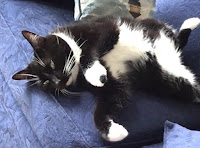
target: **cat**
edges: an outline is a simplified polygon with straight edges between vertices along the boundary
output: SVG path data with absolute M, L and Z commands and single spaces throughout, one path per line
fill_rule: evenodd
M 185 20 L 178 32 L 171 27 L 160 21 L 152 19 L 137 20 L 126 18 L 105 17 L 87 21 L 80 21 L 74 22 L 64 27 L 57 28 L 45 37 L 40 36 L 28 31 L 22 31 L 23 36 L 27 39 L 34 49 L 34 59 L 25 69 L 20 71 L 13 75 L 13 79 L 18 80 L 28 80 L 39 86 L 43 89 L 51 92 L 60 91 L 64 94 L 76 94 L 77 91 L 89 91 L 96 97 L 97 103 L 94 115 L 94 122 L 101 135 L 105 140 L 113 142 L 122 140 L 128 136 L 128 131 L 121 125 L 114 122 L 117 114 L 126 104 L 130 95 L 134 91 L 143 91 L 164 97 L 169 96 L 182 101 L 192 101 L 199 102 L 200 96 L 200 88 L 195 76 L 189 68 L 183 65 L 181 54 L 183 48 L 187 43 L 189 35 L 200 23 L 200 18 L 192 18 Z

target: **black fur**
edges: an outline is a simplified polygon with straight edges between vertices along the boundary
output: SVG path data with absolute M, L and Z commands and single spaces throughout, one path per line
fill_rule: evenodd
M 35 61 L 31 62 L 25 70 L 18 73 L 13 76 L 14 79 L 27 79 L 34 78 L 17 74 L 24 73 L 29 73 L 38 76 L 41 81 L 38 85 L 47 90 L 53 92 L 57 89 L 62 90 L 62 89 L 74 91 L 90 91 L 97 99 L 97 104 L 94 115 L 95 125 L 101 134 L 108 134 L 111 123 L 108 119 L 115 119 L 116 115 L 124 106 L 128 100 L 130 94 L 134 91 L 142 91 L 165 97 L 171 97 L 185 101 L 193 101 L 199 99 L 200 93 L 198 82 L 193 86 L 188 80 L 181 77 L 176 77 L 163 70 L 159 64 L 156 57 L 153 53 L 147 52 L 146 51 L 147 59 L 141 59 L 137 61 L 126 61 L 126 65 L 129 70 L 126 74 L 121 74 L 118 79 L 114 78 L 110 70 L 103 61 L 101 57 L 113 50 L 118 41 L 120 31 L 117 25 L 117 19 L 110 17 L 103 18 L 87 21 L 77 21 L 65 27 L 59 28 L 52 32 L 70 32 L 79 46 L 84 43 L 81 47 L 82 51 L 79 67 L 79 71 L 76 82 L 69 86 L 65 85 L 71 75 L 66 76 L 62 71 L 65 64 L 65 59 L 69 56 L 70 48 L 66 42 L 60 38 L 53 35 L 50 35 L 44 38 L 38 36 L 39 42 L 34 44 L 30 33 L 25 32 L 24 35 L 32 45 L 34 49 L 34 52 L 38 54 L 43 62 L 45 63 L 46 67 L 43 67 Z M 128 24 L 131 29 L 138 27 L 143 31 L 145 38 L 149 38 L 153 47 L 156 39 L 161 38 L 159 33 L 162 29 L 166 36 L 172 40 L 173 40 L 177 48 L 181 50 L 186 44 L 191 31 L 186 29 L 176 34 L 167 26 L 163 23 L 155 20 L 149 19 L 138 21 L 125 18 L 121 18 L 121 24 L 124 23 Z M 99 60 L 106 67 L 108 74 L 108 80 L 103 87 L 94 87 L 85 80 L 83 73 L 94 60 Z M 49 66 L 52 59 L 55 64 L 55 69 L 53 69 Z M 54 81 L 55 76 L 61 81 L 56 85 Z M 45 87 L 44 83 L 47 80 L 51 81 Z M 60 43 L 57 43 L 58 39 Z

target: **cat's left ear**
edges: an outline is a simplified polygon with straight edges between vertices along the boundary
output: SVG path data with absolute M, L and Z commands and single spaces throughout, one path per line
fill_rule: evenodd
M 37 35 L 34 33 L 24 30 L 22 32 L 23 36 L 27 39 L 34 49 L 36 49 L 42 47 L 45 41 L 45 38 L 41 36 Z
M 20 71 L 13 75 L 12 79 L 17 80 L 25 80 L 35 78 L 37 78 L 33 75 L 29 74 L 29 72 L 27 68 L 25 69 Z

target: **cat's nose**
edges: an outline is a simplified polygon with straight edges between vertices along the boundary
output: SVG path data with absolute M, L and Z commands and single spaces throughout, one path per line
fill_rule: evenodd
M 107 76 L 105 75 L 101 75 L 100 78 L 101 83 L 103 83 L 103 84 L 107 82 Z

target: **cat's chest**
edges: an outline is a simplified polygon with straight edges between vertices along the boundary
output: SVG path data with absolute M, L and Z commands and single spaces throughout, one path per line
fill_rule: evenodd
M 115 44 L 113 49 L 104 56 L 103 55 L 102 59 L 105 63 L 111 73 L 115 78 L 119 78 L 120 74 L 123 74 L 129 71 L 129 70 L 126 65 L 126 62 L 129 61 L 137 61 L 141 59 L 141 57 L 147 58 L 146 52 L 152 51 L 152 43 L 146 38 L 144 38 L 143 32 L 139 30 L 133 30 L 128 27 L 124 24 L 120 26 L 120 30 L 118 42 Z

